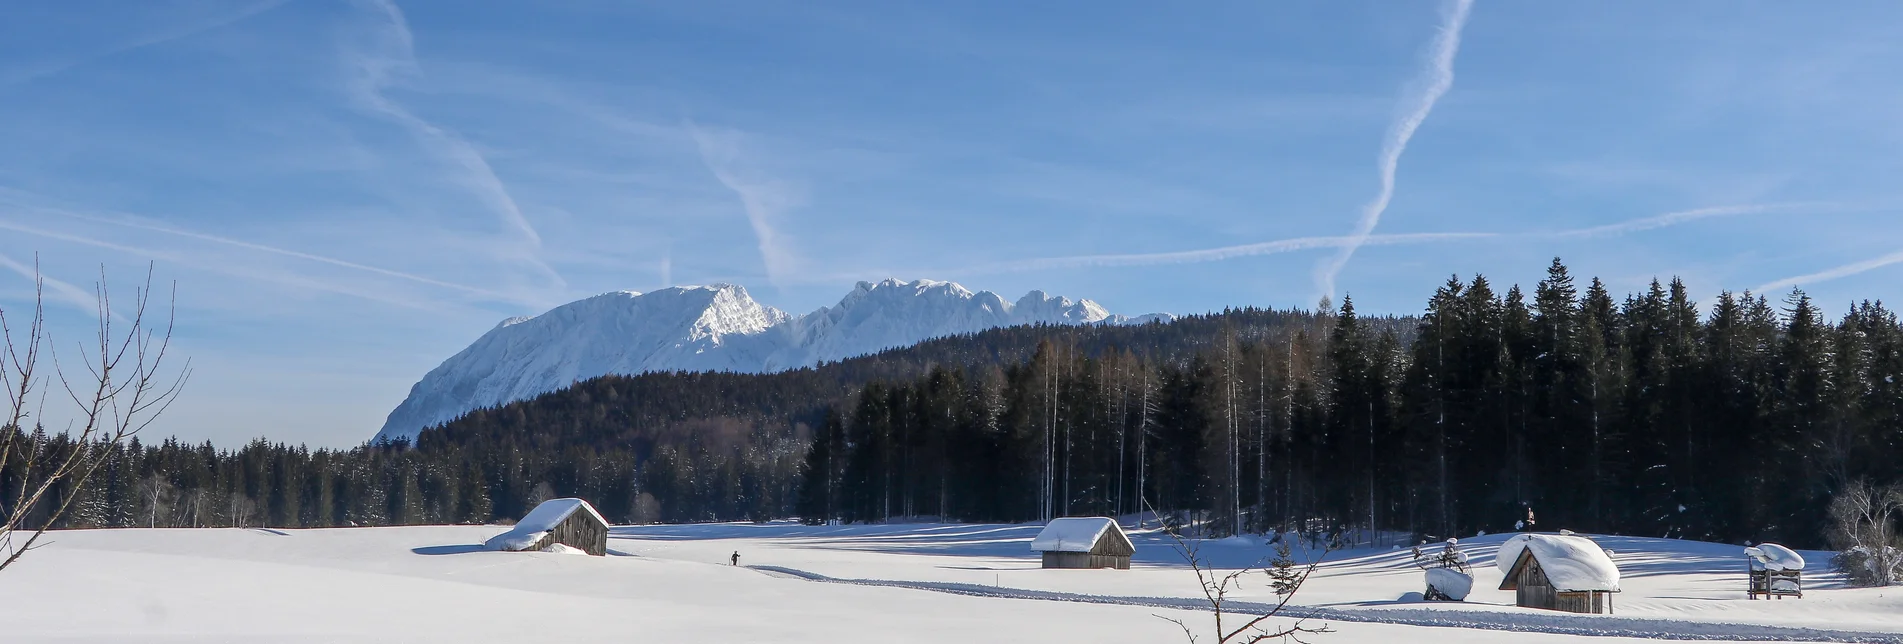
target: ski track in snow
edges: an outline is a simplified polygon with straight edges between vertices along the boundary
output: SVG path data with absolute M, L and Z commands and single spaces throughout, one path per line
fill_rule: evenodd
M 1585 636 L 1639 638 L 1669 640 L 1831 642 L 1885 644 L 1903 644 L 1903 635 L 1868 632 L 1760 625 L 1710 623 L 1690 621 L 1560 613 L 1535 615 L 1446 610 L 1386 609 L 1350 610 L 1289 605 L 1282 608 L 1280 616 L 1298 620 L 1355 622 Z M 772 576 L 798 578 L 816 582 L 910 589 L 982 597 L 1137 606 L 1168 609 L 1208 610 L 1208 602 L 1191 598 L 1106 596 L 959 583 L 837 578 L 783 566 L 749 565 L 744 567 Z M 1275 609 L 1275 604 L 1230 600 L 1224 605 L 1238 613 L 1264 613 Z

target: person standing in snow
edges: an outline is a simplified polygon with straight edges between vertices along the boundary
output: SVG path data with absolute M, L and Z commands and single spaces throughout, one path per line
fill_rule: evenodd
M 730 558 L 730 565 L 737 566 L 740 556 L 738 552 L 734 551 Z

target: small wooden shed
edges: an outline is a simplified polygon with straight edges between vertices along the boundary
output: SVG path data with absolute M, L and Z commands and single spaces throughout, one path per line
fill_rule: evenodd
M 1766 599 L 1775 597 L 1781 599 L 1787 596 L 1802 598 L 1802 583 L 1801 572 L 1806 564 L 1802 556 L 1784 546 L 1773 543 L 1764 543 L 1754 547 L 1746 547 L 1748 580 L 1748 598 L 1754 600 L 1762 596 Z
M 579 498 L 550 499 L 538 505 L 510 530 L 485 541 L 485 548 L 492 550 L 517 551 L 540 551 L 553 549 L 558 544 L 597 556 L 605 555 L 609 524 L 590 504 Z
M 1081 569 L 1105 568 L 1127 570 L 1135 547 L 1114 519 L 1103 517 L 1066 517 L 1054 519 L 1048 523 L 1032 542 L 1032 550 L 1042 553 L 1042 568 Z
M 1495 562 L 1505 575 L 1499 590 L 1515 590 L 1517 606 L 1580 613 L 1610 613 L 1612 609 L 1611 594 L 1619 591 L 1619 571 L 1607 552 L 1588 538 L 1567 534 L 1518 534 L 1503 542 Z

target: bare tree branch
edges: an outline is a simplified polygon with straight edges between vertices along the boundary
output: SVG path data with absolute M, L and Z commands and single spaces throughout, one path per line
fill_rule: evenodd
M 1241 589 L 1241 579 L 1253 573 L 1268 571 L 1263 565 L 1264 558 L 1258 558 L 1254 563 L 1227 573 L 1221 573 L 1201 555 L 1201 540 L 1186 539 L 1171 525 L 1166 522 L 1162 529 L 1197 576 L 1199 586 L 1210 609 L 1217 644 L 1252 644 L 1275 639 L 1292 639 L 1298 642 L 1304 642 L 1301 636 L 1332 632 L 1328 626 L 1310 627 L 1299 617 L 1292 625 L 1278 629 L 1263 628 L 1264 623 L 1280 615 L 1300 588 L 1318 567 L 1328 551 L 1314 558 L 1292 583 L 1288 592 L 1282 595 L 1278 603 L 1264 614 L 1249 618 L 1240 625 L 1229 628 L 1225 627 L 1225 606 L 1228 594 Z M 1193 630 L 1181 619 L 1157 616 L 1176 624 L 1182 629 L 1188 642 L 1194 644 L 1200 640 Z M 1144 507 L 1153 515 L 1157 514 L 1145 498 Z
M 44 323 L 43 280 L 38 277 L 36 263 L 34 306 L 24 336 L 16 336 L 4 310 L 0 310 L 0 329 L 6 345 L 0 352 L 0 376 L 6 384 L 8 406 L 5 425 L 0 427 L 0 464 L 13 462 L 24 474 L 10 504 L 0 508 L 0 570 L 5 570 L 27 552 L 43 545 L 38 542 L 84 494 L 85 485 L 116 448 L 147 427 L 164 413 L 181 392 L 191 372 L 189 359 L 175 369 L 167 366 L 175 320 L 176 288 L 174 284 L 163 330 L 150 327 L 146 317 L 151 303 L 153 267 L 149 266 L 144 285 L 135 292 L 129 317 L 115 314 L 103 266 L 95 289 L 97 324 L 92 346 L 76 344 L 77 360 L 85 369 L 67 369 L 69 362 L 61 360 Z M 32 394 L 41 383 L 38 369 L 42 349 L 51 360 L 55 378 L 73 406 L 73 419 L 58 441 L 47 441 L 37 421 L 31 434 L 26 433 L 25 420 L 44 412 L 45 394 L 41 393 L 39 414 L 27 413 Z M 115 331 L 115 321 L 123 319 L 129 329 Z M 57 496 L 57 502 L 48 506 L 49 495 Z M 16 536 L 27 535 L 16 546 Z

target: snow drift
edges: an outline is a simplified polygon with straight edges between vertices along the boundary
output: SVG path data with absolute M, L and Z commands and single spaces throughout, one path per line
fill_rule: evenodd
M 1464 601 L 1470 595 L 1473 585 L 1473 576 L 1451 568 L 1430 568 L 1425 571 L 1426 582 L 1430 591 L 1435 591 L 1453 601 Z

